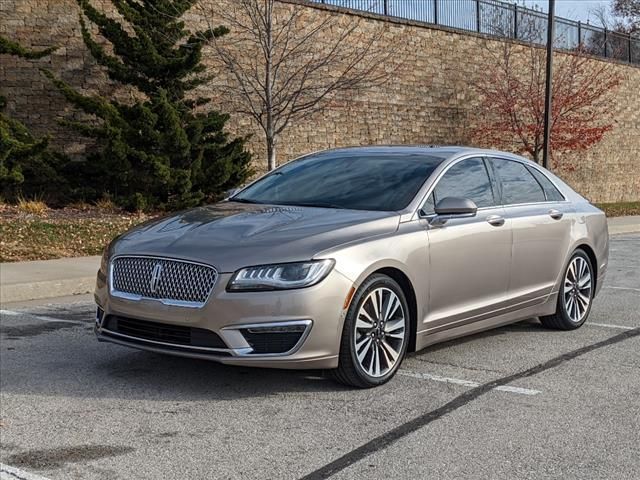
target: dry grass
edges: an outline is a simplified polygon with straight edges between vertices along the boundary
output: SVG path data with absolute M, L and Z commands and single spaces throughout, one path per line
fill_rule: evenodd
M 597 207 L 604 211 L 607 217 L 613 217 L 633 215 L 640 215 L 640 201 L 636 202 L 629 202 L 607 203 L 596 204 Z
M 116 206 L 116 205 L 109 197 L 105 197 L 95 202 L 95 207 L 99 210 L 110 213 L 115 213 L 120 211 L 120 208 Z
M 92 205 L 88 203 L 83 201 L 78 201 L 72 203 L 68 205 L 68 208 L 76 210 L 87 211 L 92 209 Z
M 46 216 L 49 209 L 45 202 L 37 198 L 30 200 L 20 197 L 18 200 L 17 207 L 20 212 L 27 214 L 41 216 Z
M 19 206 L 5 206 L 0 210 L 0 262 L 10 262 L 32 260 L 40 260 L 67 257 L 98 255 L 103 251 L 105 245 L 113 238 L 150 217 L 145 215 L 127 214 L 110 214 L 91 206 L 87 209 L 50 209 L 45 217 L 23 212 Z

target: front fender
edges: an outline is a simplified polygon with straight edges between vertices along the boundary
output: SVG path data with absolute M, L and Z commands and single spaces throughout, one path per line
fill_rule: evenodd
M 353 282 L 353 286 L 357 288 L 373 273 L 384 268 L 393 268 L 403 273 L 409 281 L 415 292 L 417 303 L 418 318 L 424 318 L 425 299 L 429 289 L 429 263 L 428 236 L 423 226 L 418 222 L 401 223 L 397 232 L 392 235 L 388 235 L 365 239 L 361 242 L 335 248 L 321 253 L 318 257 L 332 258 L 336 260 L 336 270 Z

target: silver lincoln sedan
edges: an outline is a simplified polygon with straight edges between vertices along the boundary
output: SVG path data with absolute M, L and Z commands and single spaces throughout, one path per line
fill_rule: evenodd
M 218 204 L 197 208 L 143 224 L 120 236 L 106 249 L 97 279 L 97 339 L 141 349 L 244 366 L 330 370 L 336 380 L 359 388 L 384 384 L 395 374 L 406 354 L 443 341 L 537 316 L 545 327 L 572 330 L 584 324 L 607 271 L 608 235 L 605 215 L 554 175 L 529 160 L 507 153 L 458 147 L 378 146 L 340 149 L 311 154 L 281 166 Z

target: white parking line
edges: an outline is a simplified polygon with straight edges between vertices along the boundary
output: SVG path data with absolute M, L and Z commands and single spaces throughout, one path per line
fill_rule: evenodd
M 588 322 L 584 325 L 608 328 L 626 330 L 633 330 L 638 327 L 625 326 L 621 325 L 609 324 L 590 322 Z
M 30 473 L 8 465 L 0 463 L 0 480 L 50 480 L 45 477 L 36 474 Z
M 601 288 L 607 289 L 624 290 L 635 291 L 640 292 L 640 288 L 628 287 L 608 286 L 604 286 Z
M 60 319 L 52 317 L 36 315 L 24 312 L 19 312 L 7 310 L 0 310 L 0 315 L 13 316 L 28 316 L 42 321 L 49 322 L 64 323 L 79 324 L 77 325 L 85 324 L 86 322 L 71 320 Z
M 399 370 L 397 375 L 426 380 L 430 380 L 445 383 L 460 385 L 472 388 L 478 387 L 482 384 L 472 381 L 440 376 L 427 373 L 420 373 L 403 370 Z M 536 395 L 542 393 L 541 391 L 519 387 L 507 386 L 499 386 L 494 389 L 496 390 L 511 393 L 525 395 Z

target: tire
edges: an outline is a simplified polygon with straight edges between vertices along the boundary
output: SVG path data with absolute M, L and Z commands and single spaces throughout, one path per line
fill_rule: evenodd
M 410 315 L 408 305 L 403 290 L 397 282 L 386 275 L 374 274 L 364 281 L 355 293 L 345 319 L 341 340 L 338 368 L 332 371 L 333 378 L 343 384 L 359 388 L 369 388 L 381 385 L 389 381 L 396 373 L 406 353 L 410 332 Z M 376 316 L 377 311 L 381 311 L 382 315 Z
M 541 324 L 548 328 L 559 330 L 573 330 L 579 328 L 586 322 L 591 309 L 595 285 L 594 269 L 591 261 L 587 254 L 581 249 L 577 249 L 571 257 L 563 273 L 563 278 L 558 297 L 556 308 L 556 312 L 552 315 L 540 317 Z

